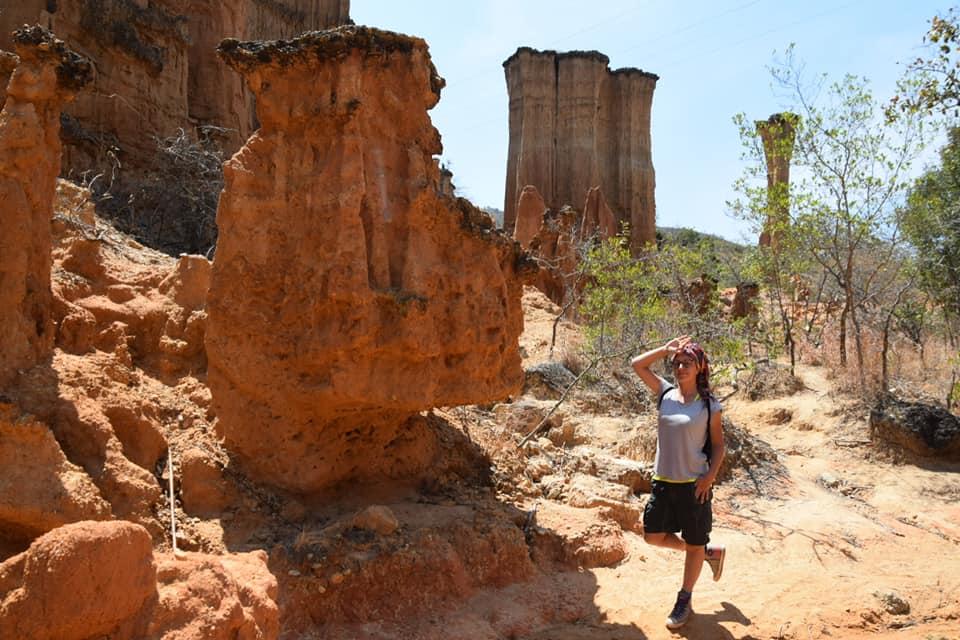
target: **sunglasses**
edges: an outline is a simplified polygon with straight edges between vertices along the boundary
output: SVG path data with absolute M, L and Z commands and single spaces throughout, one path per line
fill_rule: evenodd
M 672 362 L 672 368 L 679 368 L 683 367 L 685 368 L 696 367 L 696 362 L 691 360 L 677 360 Z

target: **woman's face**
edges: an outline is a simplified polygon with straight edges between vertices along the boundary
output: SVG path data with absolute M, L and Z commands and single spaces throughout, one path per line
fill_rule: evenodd
M 677 381 L 689 379 L 694 380 L 699 372 L 699 368 L 695 358 L 690 355 L 685 353 L 681 353 L 674 358 L 672 363 L 674 375 Z

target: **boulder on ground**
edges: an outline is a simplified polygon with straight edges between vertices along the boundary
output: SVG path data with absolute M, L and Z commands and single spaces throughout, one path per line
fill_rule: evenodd
M 871 439 L 901 447 L 915 454 L 952 461 L 960 461 L 960 419 L 941 407 L 922 403 L 901 401 L 894 399 L 881 400 L 871 411 L 869 420 Z

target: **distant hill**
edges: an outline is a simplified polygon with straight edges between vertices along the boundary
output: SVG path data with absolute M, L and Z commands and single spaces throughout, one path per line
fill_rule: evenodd
M 694 247 L 705 243 L 711 253 L 711 261 L 715 266 L 714 273 L 709 274 L 718 278 L 720 287 L 731 287 L 737 284 L 737 279 L 731 272 L 730 266 L 742 264 L 744 257 L 751 247 L 730 241 L 717 235 L 709 234 L 686 228 L 658 227 L 657 232 L 658 245 L 671 244 L 689 247 Z

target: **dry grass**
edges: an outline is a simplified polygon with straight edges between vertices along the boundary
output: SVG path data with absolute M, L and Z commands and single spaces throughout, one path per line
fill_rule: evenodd
M 895 336 L 891 342 L 887 357 L 888 377 L 887 389 L 882 388 L 882 338 L 879 333 L 868 328 L 863 331 L 861 338 L 862 368 L 858 366 L 857 348 L 854 336 L 847 334 L 847 365 L 842 367 L 840 360 L 839 333 L 832 323 L 826 327 L 823 333 L 823 343 L 819 351 L 821 365 L 826 367 L 838 390 L 848 394 L 861 396 L 866 400 L 889 392 L 903 399 L 945 404 L 956 379 L 958 363 L 957 351 L 941 338 L 928 336 L 922 347 L 901 336 Z

